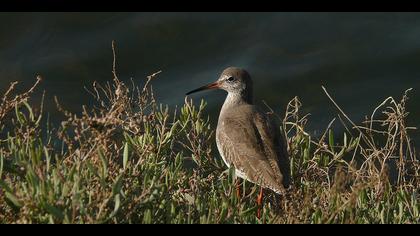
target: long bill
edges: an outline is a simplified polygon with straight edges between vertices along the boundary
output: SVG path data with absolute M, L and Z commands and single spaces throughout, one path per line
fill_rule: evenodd
M 190 95 L 190 94 L 205 90 L 212 89 L 220 88 L 219 87 L 219 83 L 218 82 L 214 82 L 196 89 L 191 91 L 187 93 L 186 94 L 186 95 Z

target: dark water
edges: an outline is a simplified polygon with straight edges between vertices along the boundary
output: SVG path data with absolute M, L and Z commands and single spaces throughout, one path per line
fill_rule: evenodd
M 90 95 L 82 89 L 95 81 L 106 81 L 111 79 L 111 67 L 112 61 L 111 40 L 116 40 L 118 49 L 118 71 L 121 78 L 127 80 L 132 78 L 140 84 L 147 75 L 160 70 L 164 71 L 154 83 L 154 88 L 161 102 L 173 105 L 182 104 L 185 92 L 216 79 L 221 71 L 228 66 L 245 67 L 253 75 L 257 102 L 265 99 L 278 113 L 283 113 L 286 103 L 295 96 L 299 96 L 304 104 L 304 112 L 311 112 L 310 122 L 312 131 L 322 130 L 337 113 L 322 91 L 321 84 L 326 87 L 352 119 L 359 122 L 374 109 L 385 97 L 392 96 L 399 99 L 405 89 L 413 88 L 409 105 L 410 114 L 409 125 L 420 127 L 420 14 L 416 13 L 0 13 L 0 88 L 3 92 L 10 81 L 18 80 L 23 82 L 22 87 L 27 86 L 35 80 L 35 75 L 39 73 L 45 78 L 41 88 L 47 92 L 46 102 L 48 111 L 54 116 L 56 112 L 52 97 L 57 94 L 65 108 L 79 112 L 82 104 L 89 103 Z M 215 91 L 193 96 L 197 99 L 203 97 L 209 101 L 209 112 L 213 121 L 217 120 L 217 112 L 224 98 L 224 92 Z M 420 137 L 417 131 L 416 138 Z

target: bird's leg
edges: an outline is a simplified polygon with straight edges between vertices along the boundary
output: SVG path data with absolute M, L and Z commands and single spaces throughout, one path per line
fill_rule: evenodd
M 238 179 L 236 183 L 236 193 L 239 200 L 241 197 L 241 181 Z
M 260 191 L 260 192 L 257 198 L 257 203 L 258 207 L 257 216 L 259 220 L 261 218 L 262 204 L 263 200 L 262 202 L 263 198 L 263 189 L 261 186 Z

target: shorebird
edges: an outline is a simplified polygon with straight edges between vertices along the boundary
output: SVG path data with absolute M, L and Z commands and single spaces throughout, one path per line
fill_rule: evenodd
M 262 206 L 263 188 L 267 188 L 279 194 L 283 194 L 289 185 L 290 179 L 290 170 L 289 161 L 286 144 L 284 139 L 280 132 L 279 127 L 272 118 L 253 104 L 253 83 L 251 77 L 247 71 L 243 69 L 234 67 L 230 67 L 224 70 L 217 81 L 188 92 L 186 95 L 209 89 L 221 89 L 229 92 L 220 111 L 216 132 L 216 142 L 220 155 L 229 169 L 233 165 L 237 176 L 260 186 L 261 189 L 257 199 L 258 205 Z M 257 215 L 260 216 L 260 208 Z

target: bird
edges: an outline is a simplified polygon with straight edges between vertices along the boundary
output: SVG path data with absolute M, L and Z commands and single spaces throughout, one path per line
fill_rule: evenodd
M 220 112 L 216 130 L 216 142 L 219 153 L 227 167 L 234 167 L 236 176 L 260 186 L 260 192 L 257 198 L 257 204 L 261 207 L 263 195 L 263 189 L 269 189 L 280 195 L 285 193 L 290 184 L 290 163 L 285 138 L 281 133 L 274 119 L 254 104 L 253 97 L 253 82 L 249 73 L 244 69 L 236 67 L 227 67 L 221 74 L 217 81 L 190 91 L 186 95 L 209 89 L 221 89 L 226 91 L 227 95 Z M 258 211 L 258 219 L 260 216 L 260 208 Z

